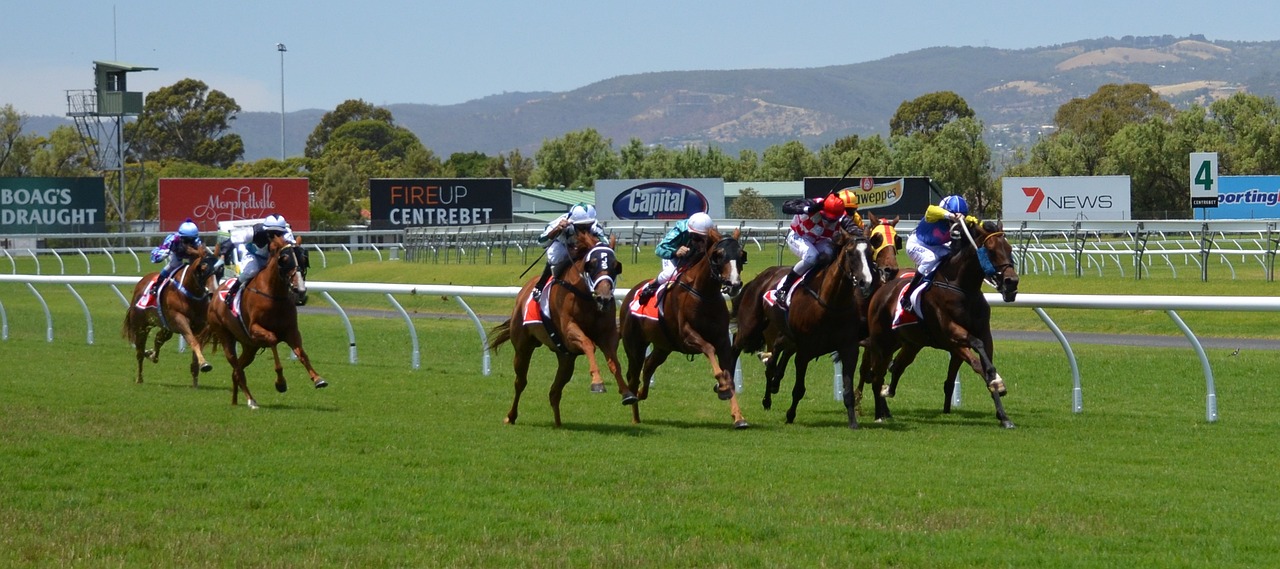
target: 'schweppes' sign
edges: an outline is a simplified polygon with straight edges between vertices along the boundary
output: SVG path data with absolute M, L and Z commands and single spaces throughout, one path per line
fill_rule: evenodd
M 928 205 L 934 201 L 929 180 L 925 177 L 883 177 L 847 178 L 843 180 L 826 177 L 811 177 L 804 180 L 804 195 L 809 198 L 824 197 L 833 190 L 837 192 L 848 191 L 857 195 L 859 202 L 858 210 L 864 214 L 870 211 L 881 217 L 891 217 L 895 215 L 906 217 L 917 217 L 922 216 Z
M 106 231 L 105 220 L 105 185 L 102 177 L 53 177 L 49 178 L 0 178 L 0 234 L 102 233 Z
M 607 220 L 673 220 L 686 219 L 694 213 L 703 212 L 716 219 L 724 216 L 724 187 L 723 178 L 707 179 L 635 180 L 596 180 L 596 203 L 598 219 Z
M 1076 177 L 1004 177 L 1002 183 L 1002 218 L 1007 221 L 1048 220 L 1126 220 L 1132 217 L 1129 176 L 1080 176 Z
M 369 179 L 371 227 L 375 229 L 396 229 L 418 226 L 447 226 L 480 225 L 512 222 L 512 180 L 508 178 L 461 178 L 455 179 Z
M 158 185 L 159 197 L 160 230 L 173 232 L 186 218 L 191 218 L 203 232 L 218 231 L 218 222 L 262 218 L 274 214 L 283 215 L 293 231 L 310 231 L 309 180 L 305 178 L 161 178 Z

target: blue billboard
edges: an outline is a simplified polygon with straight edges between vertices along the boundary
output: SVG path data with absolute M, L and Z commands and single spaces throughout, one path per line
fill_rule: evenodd
M 1203 208 L 1207 219 L 1273 219 L 1280 218 L 1280 176 L 1221 176 L 1219 180 L 1218 197 L 1218 204 L 1216 208 Z

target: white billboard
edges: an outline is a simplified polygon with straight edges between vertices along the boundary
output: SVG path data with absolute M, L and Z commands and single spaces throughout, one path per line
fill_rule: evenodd
M 724 182 L 721 178 L 699 179 L 597 180 L 595 186 L 597 215 L 599 220 L 671 220 L 686 219 L 694 213 L 704 212 L 719 221 L 725 215 Z
M 1131 198 L 1131 182 L 1129 176 L 1082 176 L 1078 177 L 1005 177 L 1002 181 L 1002 218 L 1007 221 L 1046 220 L 1126 220 L 1132 217 Z

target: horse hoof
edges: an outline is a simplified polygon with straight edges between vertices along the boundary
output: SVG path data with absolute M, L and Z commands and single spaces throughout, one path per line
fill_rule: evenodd
M 630 393 L 627 393 L 622 396 L 621 404 L 625 406 L 634 405 L 638 403 L 639 399 L 635 395 Z
M 1001 423 L 1001 427 L 1007 429 L 1012 429 L 1016 428 L 1015 424 L 1014 424 L 1010 421 L 1004 421 Z
M 723 391 L 717 391 L 717 395 L 720 400 L 725 401 L 732 399 L 733 395 L 734 395 L 732 389 L 728 389 Z
M 317 379 L 314 384 L 314 388 L 319 389 L 328 387 L 328 383 L 322 379 Z
M 207 362 L 200 366 L 200 372 L 205 373 L 212 371 L 213 367 L 210 363 Z
M 605 385 L 602 383 L 593 383 L 590 387 L 590 392 L 595 393 L 604 393 L 607 391 Z
M 750 425 L 746 420 L 739 420 L 734 423 L 733 428 L 739 430 L 743 429 L 747 429 Z
M 771 401 L 767 400 L 763 400 L 762 403 L 763 409 L 767 411 L 771 410 Z
M 279 393 L 285 393 L 288 388 L 286 383 L 275 383 L 274 386 L 275 390 Z
M 250 399 L 245 403 L 247 403 L 247 407 L 252 410 L 256 410 L 260 408 L 259 407 L 255 400 L 251 399 Z

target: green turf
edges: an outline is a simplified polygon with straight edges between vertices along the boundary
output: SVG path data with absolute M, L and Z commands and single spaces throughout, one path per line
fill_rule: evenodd
M 83 314 L 64 286 L 40 286 L 52 309 L 56 338 L 44 341 L 44 314 L 22 285 L 0 284 L 11 336 L 0 344 L 0 402 L 0 566 L 25 566 L 906 567 L 1260 567 L 1280 564 L 1280 540 L 1274 530 L 1280 491 L 1274 480 L 1278 353 L 1249 350 L 1237 357 L 1211 350 L 1221 419 L 1206 423 L 1204 377 L 1191 349 L 1076 346 L 1084 388 L 1084 414 L 1071 413 L 1071 379 L 1061 348 L 1051 343 L 1000 342 L 995 359 L 1011 390 L 1004 403 L 1018 430 L 1000 430 L 980 382 L 966 371 L 963 405 L 950 415 L 940 414 L 944 354 L 924 352 L 891 402 L 896 419 L 851 432 L 831 391 L 831 362 L 824 358 L 810 366 L 808 391 L 795 425 L 786 425 L 780 407 L 790 403 L 790 374 L 770 413 L 760 409 L 762 365 L 747 358 L 742 405 L 751 429 L 731 430 L 727 404 L 716 399 L 705 359 L 671 358 L 660 370 L 638 426 L 615 394 L 590 394 L 582 364 L 562 403 L 565 426 L 556 430 L 546 398 L 555 358 L 540 349 L 517 425 L 502 425 L 513 392 L 509 346 L 494 355 L 492 376 L 481 375 L 479 340 L 471 323 L 453 318 L 416 319 L 423 350 L 421 370 L 411 370 L 408 333 L 400 318 L 354 317 L 359 363 L 349 364 L 346 331 L 332 314 L 303 315 L 307 349 L 331 388 L 312 390 L 300 365 L 286 361 L 290 392 L 275 394 L 269 357 L 249 368 L 249 382 L 263 409 L 230 406 L 229 371 L 219 353 L 199 389 L 191 389 L 186 356 L 168 345 L 141 385 L 133 384 L 134 354 L 117 335 L 123 308 L 107 287 L 78 288 L 93 309 L 96 341 L 87 346 Z M 396 264 L 361 259 L 314 270 L 313 279 L 509 285 L 522 266 Z M 1132 280 L 1027 276 L 1022 290 L 1116 288 Z M 1217 324 L 1192 313 L 1183 316 L 1200 332 L 1236 328 L 1249 313 L 1226 313 Z M 400 300 L 420 311 L 458 310 L 452 301 L 420 297 Z M 1166 279 L 1164 294 L 1194 294 L 1199 281 Z M 1063 310 L 1064 315 L 1096 312 L 1133 321 L 1134 312 Z M 656 263 L 626 269 L 635 281 L 657 270 Z M 378 305 L 378 295 L 347 295 L 339 301 Z M 1274 284 L 1254 280 L 1237 288 L 1274 290 Z M 996 310 L 1002 324 L 1015 311 Z M 1108 321 L 1090 316 L 1080 326 Z

